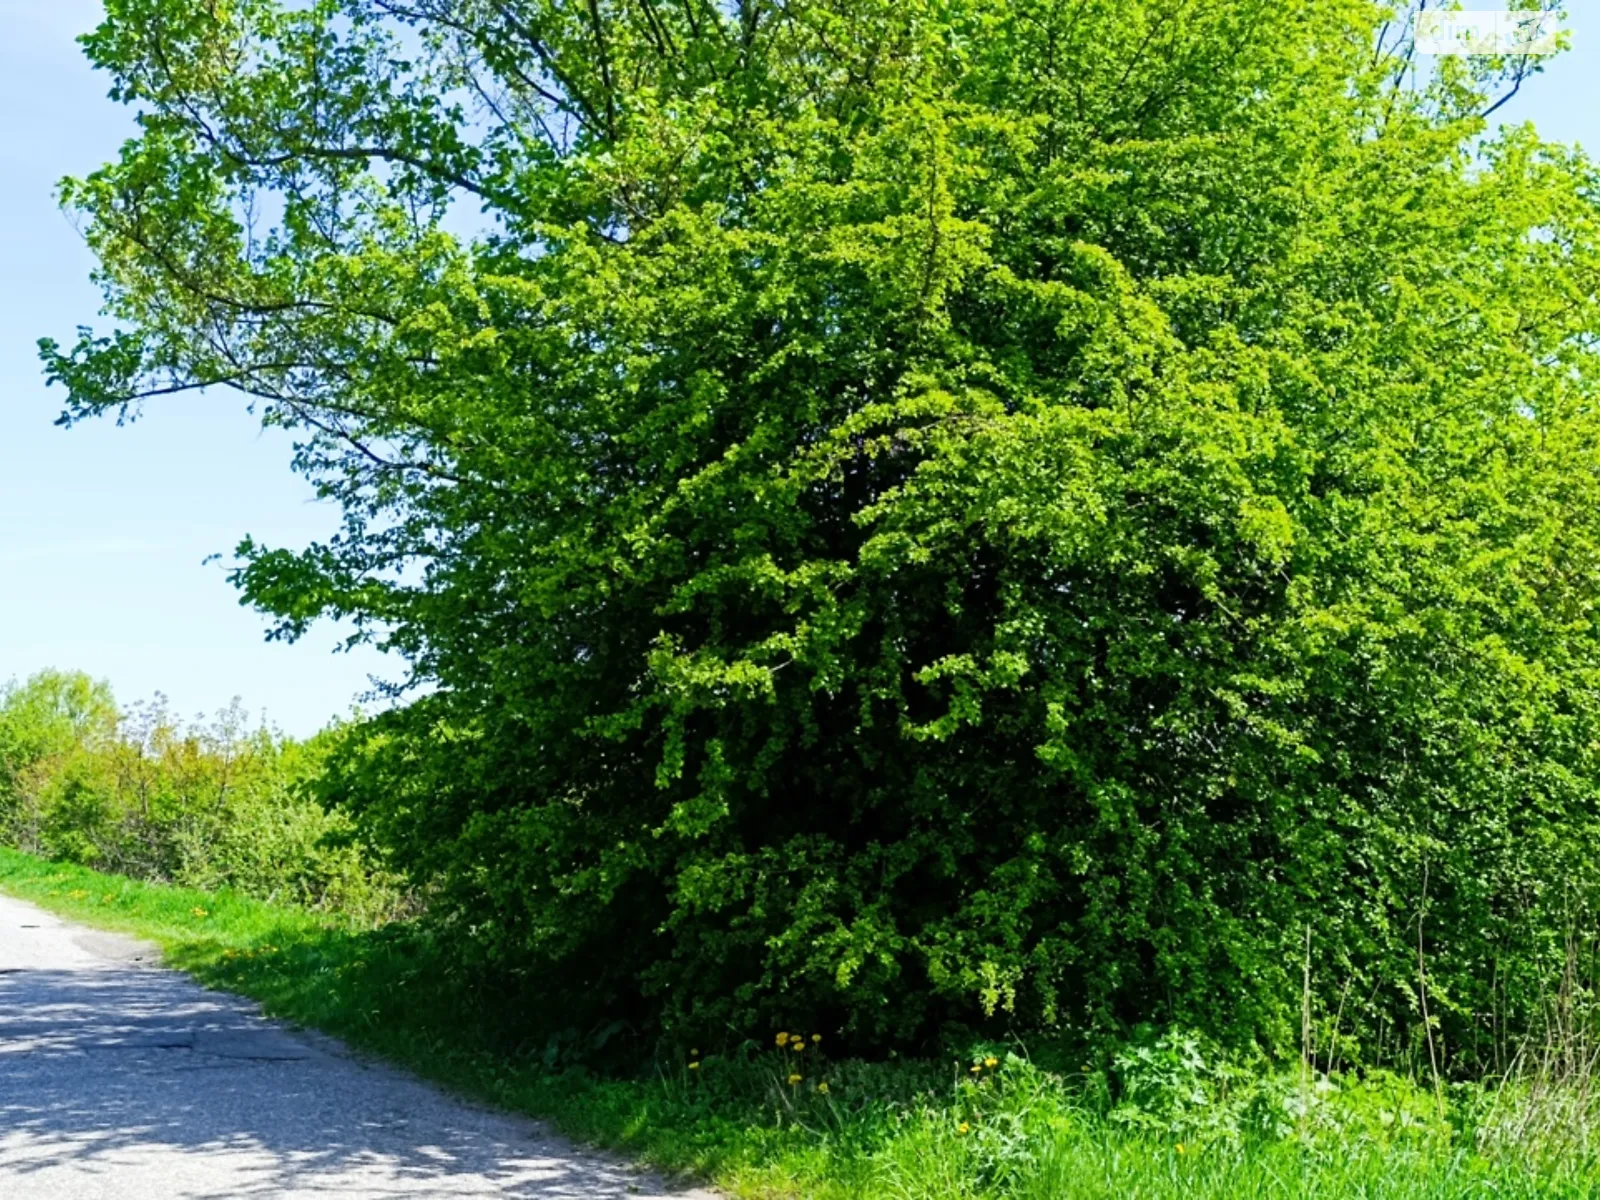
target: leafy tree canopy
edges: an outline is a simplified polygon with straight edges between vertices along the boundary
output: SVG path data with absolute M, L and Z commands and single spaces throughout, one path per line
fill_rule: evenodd
M 98 257 L 112 330 L 42 349 L 73 420 L 183 389 L 229 384 L 299 435 L 297 464 L 344 513 L 339 536 L 300 551 L 243 543 L 236 581 L 287 637 L 332 614 L 400 653 L 429 694 L 351 736 L 330 781 L 422 883 L 467 953 L 687 1035 L 805 1016 L 878 1045 L 926 1038 L 951 1021 L 1096 1028 L 1156 1015 L 1238 1038 L 1296 1045 L 1306 943 L 1318 993 L 1341 995 L 1348 1050 L 1417 1034 L 1428 1001 L 1447 1055 L 1482 1060 L 1525 1010 L 1595 882 L 1597 638 L 1596 174 L 1585 158 L 1518 127 L 1488 136 L 1486 114 L 1536 67 L 1526 60 L 1444 59 L 1418 70 L 1404 13 L 1366 0 L 208 0 L 113 0 L 85 48 L 141 122 L 117 160 L 63 189 Z

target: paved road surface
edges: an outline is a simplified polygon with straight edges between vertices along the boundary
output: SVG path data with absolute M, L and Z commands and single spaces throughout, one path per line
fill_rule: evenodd
M 681 1200 L 711 1200 L 705 1192 L 672 1193 L 657 1180 L 561 1142 L 531 1123 L 458 1101 L 395 1071 L 364 1062 L 325 1039 L 296 1035 L 266 1020 L 245 1000 L 204 990 L 185 976 L 153 966 L 153 951 L 137 943 L 73 926 L 21 902 L 0 896 L 0 1200 L 272 1200 L 509 1197 L 527 1200 L 619 1200 L 676 1195 Z

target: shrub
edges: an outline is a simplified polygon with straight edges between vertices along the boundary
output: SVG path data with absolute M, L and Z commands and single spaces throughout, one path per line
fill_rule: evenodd
M 468 957 L 640 1029 L 708 1039 L 799 1020 L 875 1049 L 933 1044 L 951 1026 L 1115 1032 L 1146 1018 L 1298 1054 L 1307 939 L 1314 1011 L 1352 1058 L 1426 1055 L 1445 1072 L 1493 1063 L 1594 915 L 1600 516 L 1596 176 L 1586 159 L 1520 128 L 1489 134 L 1483 114 L 1528 62 L 1447 59 L 1413 88 L 1403 22 L 1367 0 L 1082 3 L 1022 0 L 621 5 L 112 0 L 86 49 L 142 121 L 117 160 L 63 190 L 88 232 L 117 332 L 43 350 L 73 420 L 188 387 L 235 385 L 301 436 L 298 463 L 345 515 L 340 536 L 299 552 L 244 543 L 236 579 L 287 637 L 332 614 L 403 654 L 429 695 L 346 735 L 322 793 L 361 815 Z
M 358 840 L 348 817 L 323 807 L 308 788 L 320 769 L 329 738 L 299 744 L 261 728 L 250 728 L 237 702 L 208 726 L 186 726 L 174 719 L 161 701 L 119 712 L 108 689 L 80 675 L 47 672 L 0 692 L 0 838 L 27 851 L 136 878 L 210 889 L 224 887 L 298 906 L 338 910 L 371 920 L 399 911 L 400 893 Z

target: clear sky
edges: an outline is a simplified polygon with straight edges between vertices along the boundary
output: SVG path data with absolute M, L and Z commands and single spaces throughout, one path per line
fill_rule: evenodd
M 85 173 L 112 155 L 129 128 L 126 112 L 105 98 L 107 82 L 88 69 L 73 39 L 98 21 L 99 0 L 0 0 L 5 18 L 0 45 L 0 526 L 0 680 L 51 666 L 81 669 L 109 680 L 125 702 L 165 691 L 180 714 L 211 712 L 237 696 L 290 733 L 311 733 L 369 689 L 368 673 L 389 674 L 394 668 L 378 653 L 335 654 L 331 629 L 292 646 L 264 642 L 264 618 L 240 606 L 219 565 L 202 562 L 212 553 L 229 552 L 245 532 L 271 544 L 298 546 L 332 532 L 338 516 L 289 470 L 289 444 L 281 433 L 263 433 L 237 397 L 226 393 L 162 401 L 131 427 L 96 421 L 66 431 L 54 426 L 62 393 L 44 386 L 34 346 L 41 335 L 71 341 L 77 324 L 94 323 L 100 297 L 89 282 L 90 256 L 52 198 L 54 182 L 67 173 Z
M 264 619 L 239 605 L 219 566 L 202 564 L 207 555 L 229 551 L 246 532 L 270 544 L 297 546 L 331 532 L 337 519 L 288 468 L 289 446 L 282 434 L 265 434 L 229 393 L 162 401 L 131 428 L 100 421 L 66 431 L 54 426 L 61 394 L 45 389 L 34 346 L 46 334 L 68 342 L 77 324 L 93 322 L 99 297 L 88 281 L 90 258 L 52 200 L 53 183 L 65 174 L 86 172 L 111 155 L 128 128 L 125 112 L 105 98 L 106 82 L 89 71 L 72 39 L 97 22 L 99 0 L 0 0 L 7 12 L 0 47 L 0 405 L 0 680 L 51 666 L 82 669 L 109 680 L 125 701 L 164 691 L 181 713 L 210 712 L 237 696 L 290 733 L 308 734 L 348 708 L 369 686 L 369 674 L 392 674 L 394 667 L 373 651 L 335 655 L 336 633 L 327 629 L 291 646 L 263 641 Z M 1500 113 L 1505 120 L 1533 120 L 1547 136 L 1600 148 L 1600 0 L 1576 0 L 1569 23 L 1575 46 Z

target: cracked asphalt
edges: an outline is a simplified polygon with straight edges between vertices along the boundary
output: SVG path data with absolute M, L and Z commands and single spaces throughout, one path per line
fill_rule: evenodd
M 136 942 L 75 926 L 24 903 L 0 895 L 0 1200 L 235 1200 L 250 1197 L 379 1200 L 407 1197 L 513 1197 L 531 1200 L 714 1200 L 709 1192 L 672 1190 L 661 1180 L 565 1142 L 532 1122 L 463 1102 L 398 1071 L 364 1060 L 328 1039 L 299 1033 L 267 1020 L 245 999 L 205 990 L 184 975 L 159 967 L 155 950 Z

